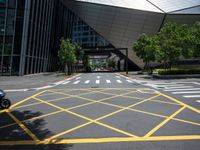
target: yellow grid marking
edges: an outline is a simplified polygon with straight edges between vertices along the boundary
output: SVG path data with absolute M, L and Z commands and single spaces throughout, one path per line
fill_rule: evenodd
M 101 125 L 114 130 L 118 132 L 126 134 L 126 135 L 133 136 L 133 135 L 129 133 L 123 131 L 123 133 L 122 130 L 117 129 L 107 125 L 105 126 L 105 124 L 98 122 L 96 122 L 103 119 L 114 115 L 125 110 L 126 110 L 126 108 L 132 107 L 140 104 L 146 101 L 147 101 L 152 98 L 156 97 L 157 95 L 155 96 L 148 99 L 146 99 L 137 103 L 134 104 L 127 107 L 123 107 L 122 109 L 118 110 L 103 116 L 92 121 L 91 123 L 96 123 Z M 54 136 L 51 138 L 49 139 L 52 139 L 59 136 L 70 132 L 67 131 L 69 130 L 62 132 L 64 133 L 59 133 L 59 134 Z M 84 125 L 88 125 L 87 123 Z M 82 125 L 81 127 L 83 127 Z M 135 134 L 134 136 L 135 137 Z
M 162 93 L 159 93 L 162 95 L 167 98 L 172 100 L 177 103 L 178 103 L 183 106 L 186 106 L 188 109 L 192 110 L 197 113 L 200 114 L 200 110 L 197 109 L 182 102 L 174 98 L 169 96 Z
M 177 103 L 170 102 L 166 102 L 158 100 L 149 100 L 157 103 L 162 103 L 167 104 L 176 105 L 183 106 Z M 127 95 L 123 95 L 122 97 L 127 98 L 133 98 L 139 100 L 143 98 L 129 96 L 126 94 Z M 99 93 L 111 95 L 115 95 L 116 94 L 109 93 L 98 91 L 97 92 Z M 157 94 L 159 94 L 158 92 Z M 136 91 L 135 90 L 135 92 L 136 92 Z M 155 93 L 154 94 L 155 96 Z M 152 95 L 153 95 L 153 94 L 152 93 Z M 150 96 L 149 95 L 149 97 L 150 97 Z
M 63 111 L 73 115 L 81 118 L 89 121 L 97 124 L 103 125 L 103 123 L 101 123 L 95 120 L 93 120 L 87 117 L 81 115 L 73 112 L 65 109 L 56 105 L 49 103 L 40 99 L 36 98 L 35 99 L 42 102 L 43 101 L 43 102 L 52 106 L 61 110 L 63 110 Z M 115 128 L 108 125 L 106 125 L 108 129 L 109 127 L 111 130 L 115 130 L 116 132 L 116 129 L 119 133 L 120 130 Z M 128 135 L 132 135 L 132 137 L 138 137 L 129 133 L 125 134 Z M 126 133 L 126 132 L 121 130 L 121 133 Z
M 168 118 L 168 116 L 158 114 L 145 111 L 135 109 L 131 108 L 129 108 L 122 106 L 114 104 L 103 102 L 100 100 L 99 101 L 93 100 L 89 100 L 87 101 L 92 101 L 84 104 L 82 104 L 68 108 L 65 110 L 70 110 L 78 108 L 92 104 L 97 103 L 103 104 L 105 105 L 112 106 L 118 108 L 126 108 L 126 109 L 131 111 L 138 112 L 146 114 L 153 116 L 155 116 L 163 118 Z M 30 120 L 34 120 L 45 117 L 53 115 L 64 111 L 60 110 L 58 111 L 57 111 L 43 115 L 37 117 L 29 118 L 31 119 L 26 119 L 20 122 L 25 122 Z M 177 121 L 186 123 L 195 125 L 200 126 L 200 123 L 198 123 L 190 121 L 184 120 L 185 119 L 172 118 L 172 120 L 176 120 Z M 17 124 L 15 123 L 11 123 L 11 124 L 3 126 L 0 127 L 0 129 L 3 128 L 4 128 Z M 39 102 L 37 103 L 41 104 L 44 102 Z M 153 101 L 151 98 L 149 101 Z M 53 100 L 51 101 L 47 101 L 50 102 L 55 101 Z M 180 104 L 177 105 L 180 106 Z M 68 98 L 70 98 L 69 96 Z M 34 104 L 36 104 L 35 102 Z M 16 108 L 18 108 L 17 106 Z
M 41 104 L 43 103 L 41 102 L 37 102 L 33 103 L 24 105 L 22 105 L 15 107 L 15 109 L 27 107 L 36 105 Z M 47 101 L 49 102 L 53 102 L 62 100 L 66 99 L 66 100 L 72 97 L 70 96 L 66 97 L 64 97 L 50 100 Z M 83 95 L 86 95 L 92 93 L 94 93 L 94 91 L 92 92 L 88 90 L 85 90 L 90 92 L 80 94 L 76 94 L 81 96 Z M 55 94 L 57 93 L 52 93 Z M 73 91 L 72 89 L 71 91 Z M 10 109 L 12 109 L 11 107 Z
M 174 117 L 186 108 L 184 105 L 183 107 L 178 110 L 166 119 L 151 130 L 143 137 L 149 137 L 150 136 L 154 133 L 164 125 L 168 122 Z
M 41 94 L 48 91 L 48 90 L 43 91 L 39 93 L 33 95 L 19 102 L 14 104 L 10 109 L 14 108 L 22 107 L 18 105 L 32 98 L 41 102 L 37 103 L 38 104 L 45 103 L 61 110 L 53 112 L 52 113 L 46 114 L 26 120 L 20 121 L 14 116 L 6 110 L 0 111 L 0 113 L 7 112 L 12 119 L 34 140 L 32 141 L 0 141 L 0 145 L 20 145 L 43 144 L 62 144 L 85 143 L 102 143 L 107 142 L 140 141 L 146 141 L 179 140 L 200 140 L 200 135 L 193 135 L 159 136 L 150 136 L 158 130 L 164 125 L 171 120 L 174 120 L 186 123 L 200 126 L 200 123 L 190 121 L 177 118 L 174 117 L 181 112 L 186 108 L 190 109 L 200 114 L 200 110 L 199 110 L 165 94 L 155 91 L 155 93 L 149 93 L 156 96 L 150 97 L 145 99 L 136 97 L 140 102 L 134 104 L 127 107 L 122 106 L 108 103 L 103 101 L 117 97 L 123 97 L 136 98 L 126 95 L 128 94 L 136 92 L 144 93 L 148 93 L 141 90 L 152 90 L 148 88 L 139 89 L 135 88 L 111 88 L 113 89 L 107 88 L 101 88 L 93 89 L 90 88 L 86 89 L 54 89 L 58 91 L 70 90 L 71 91 L 76 90 L 91 91 L 87 93 L 81 93 L 85 95 L 92 93 L 102 93 L 108 95 L 114 95 L 110 97 L 97 100 L 92 100 L 88 98 L 81 97 L 81 94 L 77 95 L 66 94 L 61 92 L 58 92 L 50 90 L 51 93 L 47 94 Z M 83 124 L 53 136 L 47 139 L 41 141 L 37 139 L 37 138 L 26 126 L 21 123 L 28 120 L 34 120 L 43 117 L 50 116 L 61 112 L 66 112 L 71 114 L 89 121 L 89 122 Z M 154 116 L 165 118 L 166 119 L 151 130 L 143 137 L 137 137 L 137 136 L 124 131 L 118 129 L 106 124 L 99 122 L 99 120 L 103 119 L 116 114 L 125 110 L 129 110 L 138 112 Z M 92 123 L 95 123 L 110 129 L 129 136 L 129 137 L 102 138 L 74 139 L 66 139 L 56 140 L 55 138 L 60 136 L 71 132 L 88 125 Z M 115 107 L 120 109 L 116 111 L 109 114 L 103 116 L 94 120 L 73 112 L 69 110 L 89 105 L 95 103 L 99 103 Z M 175 112 L 170 116 L 166 116 L 158 114 L 130 108 L 147 101 L 152 101 L 160 103 L 166 103 L 174 105 L 184 106 Z M 47 102 L 36 97 L 39 96 L 52 95 L 52 93 L 70 96 L 66 98 L 73 98 L 71 97 L 77 98 L 88 101 L 88 103 L 79 105 L 66 109 L 53 104 L 49 101 Z M 118 94 L 107 93 L 103 91 L 98 90 L 117 90 L 130 91 L 123 94 L 116 95 Z M 154 99 L 155 97 L 162 96 L 175 102 L 166 102 Z M 27 104 L 31 106 L 35 104 L 36 106 L 36 103 L 32 104 Z M 8 124 L 3 127 L 8 126 Z M 14 124 L 9 124 L 12 125 Z
M 38 141 L 40 140 L 36 137 L 37 136 L 33 134 L 26 126 L 22 124 L 23 123 L 19 121 L 11 112 L 7 111 L 6 111 L 9 116 L 23 129 L 34 141 Z

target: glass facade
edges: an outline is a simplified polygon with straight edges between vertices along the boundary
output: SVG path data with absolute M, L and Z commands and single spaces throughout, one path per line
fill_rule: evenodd
M 12 74 L 14 75 L 18 73 L 19 71 L 20 50 L 20 46 L 22 38 L 18 33 L 22 30 L 23 26 L 23 22 L 24 2 L 23 0 L 17 3 L 17 1 L 15 0 L 0 0 L 0 74 L 3 75 L 8 75 Z
M 20 75 L 36 73 L 53 70 L 54 65 L 51 65 L 55 59 L 50 50 L 50 40 L 52 28 L 51 27 L 54 9 L 55 0 L 0 0 L 0 75 Z
M 105 47 L 114 47 L 118 48 L 121 47 L 128 48 L 130 61 L 142 68 L 142 61 L 132 52 L 132 43 L 137 40 L 138 37 L 142 32 L 150 35 L 157 33 L 164 22 L 174 20 L 177 22 L 186 23 L 192 23 L 199 20 L 200 11 L 199 9 L 200 1 L 198 0 L 143 0 L 73 0 L 75 1 L 68 0 L 0 0 L 0 75 L 23 75 L 44 72 L 54 71 L 59 67 L 57 53 L 59 46 L 61 37 L 70 38 L 74 42 L 79 44 L 85 49 L 91 49 Z

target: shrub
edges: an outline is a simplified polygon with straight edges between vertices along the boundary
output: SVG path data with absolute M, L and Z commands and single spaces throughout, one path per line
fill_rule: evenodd
M 200 69 L 181 69 L 175 70 L 171 69 L 173 70 L 161 70 L 157 72 L 161 75 L 178 75 L 193 74 L 200 74 Z

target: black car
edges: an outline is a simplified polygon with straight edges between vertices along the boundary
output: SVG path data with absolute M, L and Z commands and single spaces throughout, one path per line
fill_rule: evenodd
M 11 103 L 9 99 L 5 97 L 6 95 L 6 93 L 2 90 L 0 90 L 0 107 L 3 109 L 8 109 L 11 105 Z

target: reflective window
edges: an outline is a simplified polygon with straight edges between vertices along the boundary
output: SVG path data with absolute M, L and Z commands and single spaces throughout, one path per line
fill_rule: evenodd
M 196 6 L 199 5 L 200 5 L 200 0 L 148 0 L 166 12 L 169 12 L 183 9 Z

